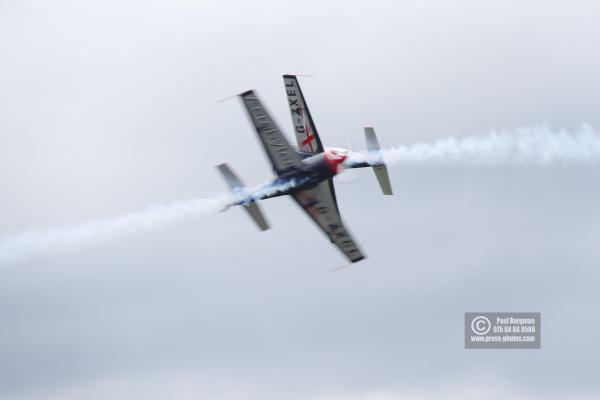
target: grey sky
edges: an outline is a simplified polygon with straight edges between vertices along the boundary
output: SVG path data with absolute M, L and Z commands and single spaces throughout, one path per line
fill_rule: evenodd
M 0 283 L 0 396 L 4 399 L 138 398 L 299 399 L 596 398 L 600 389 L 595 375 L 600 347 L 590 339 L 598 336 L 599 233 L 597 166 L 504 168 L 415 166 L 390 169 L 396 196 L 382 197 L 372 172 L 361 169 L 357 182 L 336 185 L 342 216 L 370 258 L 342 272 L 328 273 L 346 261 L 289 199 L 273 199 L 262 205 L 274 229 L 260 234 L 239 209 L 60 255 L 43 256 L 2 268 Z M 271 2 L 166 1 L 38 2 L 0 0 L 0 186 L 0 234 L 4 237 L 27 229 L 44 228 L 130 212 L 152 204 L 208 196 L 226 190 L 213 166 L 227 160 L 248 184 L 268 180 L 271 171 L 238 100 L 216 101 L 254 87 L 283 129 L 291 133 L 281 74 L 316 73 L 300 82 L 325 145 L 363 147 L 362 126 L 374 125 L 383 147 L 545 123 L 570 130 L 585 122 L 599 129 L 600 7 L 588 1 Z M 464 311 L 542 311 L 542 349 L 538 351 L 467 351 L 462 348 Z

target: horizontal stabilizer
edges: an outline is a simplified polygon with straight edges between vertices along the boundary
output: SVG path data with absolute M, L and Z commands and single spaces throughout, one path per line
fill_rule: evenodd
M 259 229 L 263 231 L 269 229 L 270 227 L 258 205 L 254 201 L 247 204 L 241 204 L 259 228 Z M 233 191 L 244 189 L 244 185 L 227 164 L 221 164 L 216 166 L 223 176 L 226 182 Z
M 387 169 L 386 165 L 382 164 L 383 165 L 376 165 L 372 167 L 374 171 L 381 189 L 384 195 L 393 195 L 392 189 Z
M 217 167 L 223 176 L 230 189 L 234 190 L 240 188 L 240 189 L 244 187 L 243 183 L 240 180 L 232 171 L 226 163 L 217 165 Z
M 374 130 L 372 127 L 364 127 L 368 153 L 370 153 L 369 157 L 371 158 L 370 162 L 373 166 L 373 169 L 381 189 L 384 195 L 391 195 L 393 194 L 390 180 L 386 165 L 384 163 L 380 150 L 380 146 Z
M 263 231 L 269 229 L 270 227 L 257 203 L 256 202 L 252 202 L 248 204 L 243 206 L 248 213 L 255 222 L 259 228 L 259 229 Z

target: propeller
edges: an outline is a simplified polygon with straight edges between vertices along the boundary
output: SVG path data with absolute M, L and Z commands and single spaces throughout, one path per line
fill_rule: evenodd
M 359 177 L 355 170 L 346 164 L 343 163 L 339 165 L 339 171 L 337 176 L 337 180 L 341 183 L 351 183 L 356 181 Z M 353 142 L 349 139 L 348 142 L 348 147 L 349 152 L 354 152 Z

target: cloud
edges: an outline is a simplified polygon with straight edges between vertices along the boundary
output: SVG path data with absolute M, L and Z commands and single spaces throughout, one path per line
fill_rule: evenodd
M 190 220 L 160 230 L 140 231 L 65 254 L 50 254 L 0 269 L 0 398 L 105 397 L 315 398 L 499 396 L 522 398 L 592 396 L 600 392 L 595 374 L 598 348 L 581 339 L 582 333 L 599 336 L 595 306 L 598 302 L 598 205 L 597 165 L 548 146 L 553 164 L 505 168 L 506 157 L 485 169 L 449 156 L 426 165 L 406 161 L 389 170 L 396 196 L 382 196 L 371 170 L 361 170 L 352 185 L 335 185 L 342 218 L 369 258 L 336 274 L 328 271 L 345 263 L 343 257 L 290 199 L 270 199 L 263 207 L 274 229 L 259 234 L 241 210 Z M 581 120 L 600 127 L 598 4 L 587 1 L 566 4 L 542 1 L 476 2 L 303 2 L 182 2 L 66 2 L 45 6 L 24 2 L 1 2 L 0 43 L 3 56 L 0 117 L 0 229 L 2 237 L 42 227 L 65 226 L 144 209 L 149 204 L 166 204 L 222 191 L 225 186 L 212 166 L 227 161 L 247 183 L 264 182 L 273 175 L 241 107 L 234 101 L 216 104 L 217 99 L 255 87 L 281 128 L 292 138 L 281 74 L 292 72 L 316 72 L 316 77 L 300 81 L 325 146 L 345 146 L 349 137 L 361 144 L 363 126 L 375 126 L 382 148 L 403 145 L 411 158 L 417 143 L 459 150 L 494 127 L 500 140 L 502 129 L 547 123 L 553 135 L 582 133 Z M 542 350 L 532 352 L 468 352 L 463 349 L 462 315 L 473 310 L 542 311 Z M 487 152 L 503 157 L 502 147 L 491 147 Z

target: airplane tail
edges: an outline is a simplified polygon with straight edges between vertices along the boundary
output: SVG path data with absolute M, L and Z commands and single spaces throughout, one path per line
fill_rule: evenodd
M 387 168 L 380 154 L 380 146 L 374 130 L 372 127 L 366 127 L 364 128 L 367 146 L 367 150 L 376 158 L 371 164 L 381 189 L 384 195 L 391 195 L 393 194 Z
M 263 231 L 269 229 L 270 227 L 257 203 L 253 201 L 247 204 L 241 204 L 259 228 L 259 229 Z M 239 190 L 244 188 L 244 184 L 240 180 L 232 171 L 227 164 L 223 163 L 216 166 L 223 176 L 226 182 L 233 191 Z

